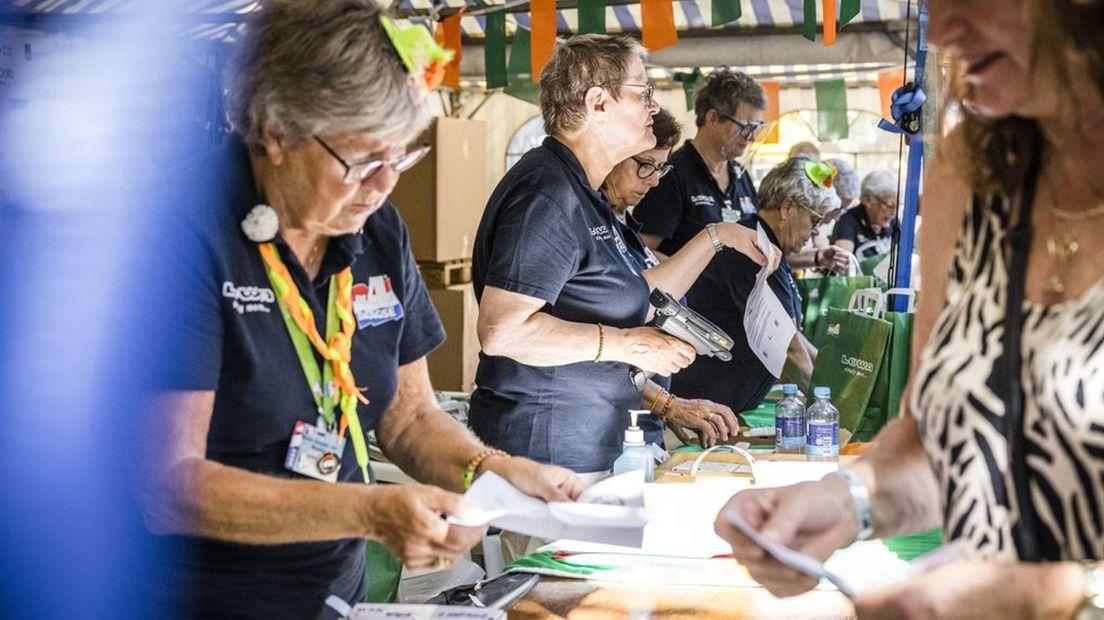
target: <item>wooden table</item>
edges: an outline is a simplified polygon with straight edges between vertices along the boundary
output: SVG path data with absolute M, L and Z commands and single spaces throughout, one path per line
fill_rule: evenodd
M 838 591 L 813 591 L 797 597 L 778 599 L 762 588 L 727 588 L 696 586 L 673 586 L 604 584 L 575 580 L 544 578 L 527 596 L 510 610 L 507 617 L 513 620 L 530 620 L 552 618 L 565 618 L 573 620 L 638 619 L 680 619 L 817 620 L 849 620 L 854 618 L 854 610 L 849 601 Z

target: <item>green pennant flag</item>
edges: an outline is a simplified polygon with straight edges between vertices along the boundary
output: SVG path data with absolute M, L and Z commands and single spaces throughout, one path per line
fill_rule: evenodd
M 861 0 L 842 0 L 840 6 L 840 16 L 838 24 L 838 27 L 841 28 L 846 25 L 861 12 Z
M 702 74 L 699 68 L 695 67 L 692 72 L 688 73 L 682 72 L 674 72 L 673 79 L 681 84 L 685 95 L 687 111 L 692 111 L 695 109 L 697 84 L 700 79 Z
M 485 16 L 485 45 L 484 49 L 487 89 L 500 88 L 508 85 L 507 74 L 505 15 L 505 11 L 494 11 Z
M 578 21 L 577 34 L 606 34 L 606 7 L 605 0 L 578 0 L 577 5 L 577 13 Z
M 741 0 L 712 0 L 711 9 L 712 14 L 711 21 L 712 26 L 719 26 L 736 21 L 741 18 L 742 14 Z
M 817 106 L 818 139 L 822 141 L 828 141 L 849 138 L 849 127 L 846 85 L 843 79 L 819 81 L 815 82 L 815 87 Z
M 508 63 L 508 84 L 504 90 L 504 92 L 514 97 L 539 106 L 539 85 L 531 82 L 530 31 L 520 27 L 516 29 Z
M 817 0 L 804 0 L 803 36 L 811 41 L 816 41 L 817 14 L 816 10 Z

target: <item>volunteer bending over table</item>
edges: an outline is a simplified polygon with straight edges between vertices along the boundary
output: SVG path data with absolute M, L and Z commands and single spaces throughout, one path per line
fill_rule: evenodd
M 583 34 L 560 44 L 541 74 L 541 109 L 548 138 L 510 169 L 491 195 L 478 230 L 473 255 L 473 278 L 480 305 L 478 331 L 482 347 L 470 412 L 471 426 L 485 442 L 508 452 L 567 467 L 577 472 L 604 475 L 621 451 L 622 432 L 629 422 L 628 410 L 641 408 L 641 393 L 630 379 L 630 367 L 668 375 L 691 363 L 696 352 L 689 344 L 648 327 L 650 283 L 640 276 L 612 209 L 598 189 L 616 164 L 655 146 L 651 119 L 658 109 L 645 73 L 643 48 L 630 38 Z M 749 235 L 731 241 L 764 262 Z
M 844 213 L 836 224 L 831 237 L 833 245 L 853 254 L 860 260 L 886 254 L 891 251 L 892 242 L 898 229 L 896 215 L 898 207 L 898 177 L 890 171 L 876 170 L 864 176 L 861 187 L 860 204 Z
M 427 149 L 406 144 L 428 124 L 423 69 L 402 62 L 377 6 L 368 0 L 271 1 L 250 22 L 228 85 L 235 134 L 226 146 L 179 176 L 194 208 L 180 231 L 194 252 L 176 257 L 187 262 L 177 283 L 185 319 L 165 326 L 168 341 L 179 349 L 179 368 L 150 416 L 151 429 L 141 447 L 150 469 L 139 496 L 145 520 L 154 533 L 183 536 L 187 553 L 169 568 L 179 586 L 183 616 L 282 618 L 336 617 L 323 603 L 330 594 L 356 604 L 365 594 L 365 539 L 382 542 L 413 569 L 447 564 L 480 540 L 485 528 L 449 526 L 444 517 L 463 514 L 460 492 L 473 475 L 493 470 L 529 493 L 548 499 L 568 499 L 581 491 L 581 481 L 570 471 L 491 451 L 435 405 L 424 356 L 446 338 L 414 262 L 404 224 L 387 198 L 399 175 L 422 157 Z M 373 429 L 386 456 L 425 485 L 370 486 L 365 437 Z
M 661 108 L 653 118 L 652 131 L 656 139 L 655 148 L 639 153 L 617 164 L 600 188 L 612 207 L 628 249 L 638 271 L 651 285 L 681 297 L 717 252 L 726 248 L 725 241 L 738 244 L 747 233 L 732 223 L 709 224 L 668 260 L 661 264 L 640 236 L 640 225 L 628 210 L 647 194 L 672 167 L 668 160 L 671 150 L 678 142 L 681 134 L 681 126 L 671 113 Z M 657 414 L 640 420 L 647 441 L 663 446 L 662 431 L 666 422 L 684 443 L 690 442 L 684 428 L 695 430 L 702 446 L 711 447 L 719 440 L 724 441 L 738 432 L 738 421 L 730 408 L 707 400 L 678 398 L 670 392 L 671 377 L 656 375 L 647 382 L 643 390 L 641 405 Z M 775 269 L 781 256 L 780 252 L 773 256 Z M 713 245 L 714 236 L 719 243 Z
M 1104 185 L 1100 173 L 1104 144 L 1100 131 L 1085 131 L 1104 122 L 1104 0 L 931 0 L 928 38 L 950 57 L 957 82 L 950 95 L 963 120 L 941 144 L 927 172 L 920 262 L 925 289 L 917 307 L 911 398 L 900 419 L 888 424 L 857 463 L 816 483 L 739 493 L 719 515 L 715 526 L 753 576 L 776 594 L 796 594 L 816 585 L 766 557 L 726 522 L 725 511 L 733 510 L 769 538 L 822 559 L 856 539 L 896 535 L 942 525 L 945 539 L 961 543 L 967 556 L 897 584 L 862 594 L 854 603 L 861 618 L 1104 618 L 1104 518 L 1104 245 Z
M 688 305 L 729 334 L 734 341 L 733 360 L 726 362 L 702 356 L 672 379 L 672 391 L 685 396 L 708 399 L 726 405 L 738 413 L 757 407 L 778 378 L 772 375 L 750 348 L 743 320 L 748 299 L 760 267 L 742 255 L 729 252 L 718 256 L 705 270 L 687 294 Z M 740 222 L 751 231 L 761 224 L 771 242 L 779 245 L 787 255 L 802 247 L 817 234 L 817 227 L 839 215 L 840 200 L 831 186 L 835 169 L 829 164 L 802 157 L 787 159 L 770 171 L 759 185 L 760 212 Z M 784 258 L 779 268 L 768 279 L 768 284 L 796 324 L 797 332 L 790 342 L 784 379 L 807 387 L 817 351 L 801 332 L 801 301 L 788 260 Z

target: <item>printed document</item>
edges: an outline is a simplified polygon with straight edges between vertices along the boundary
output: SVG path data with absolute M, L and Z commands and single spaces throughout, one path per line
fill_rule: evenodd
M 796 325 L 768 283 L 768 267 L 763 265 L 757 276 L 754 287 L 748 297 L 744 318 L 744 326 L 750 348 L 774 377 L 780 377 L 786 360 L 788 348 L 796 332 Z M 760 223 L 757 227 L 757 245 L 766 258 L 771 255 L 771 241 Z

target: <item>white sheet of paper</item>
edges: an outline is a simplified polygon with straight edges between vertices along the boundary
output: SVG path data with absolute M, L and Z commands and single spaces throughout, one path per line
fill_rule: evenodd
M 767 266 L 760 269 L 754 286 L 748 298 L 744 316 L 744 326 L 749 345 L 754 353 L 774 377 L 780 377 L 786 360 L 789 345 L 796 332 L 796 325 L 768 283 Z M 771 243 L 761 224 L 757 228 L 757 245 L 765 256 L 770 256 Z
M 740 515 L 733 511 L 729 511 L 725 514 L 729 522 L 746 536 L 784 565 L 806 575 L 819 579 L 825 579 L 837 586 L 842 593 L 852 599 L 857 596 L 857 590 L 848 582 L 838 575 L 826 569 L 823 563 L 803 553 L 793 550 L 765 537 L 745 522 Z
M 465 501 L 484 513 L 499 513 L 489 521 L 495 526 L 505 530 L 546 539 L 560 539 L 565 538 L 624 546 L 640 547 L 648 515 L 643 507 L 643 476 L 638 472 L 629 472 L 603 481 L 590 487 L 577 502 L 546 502 L 523 493 L 493 472 L 487 472 L 480 476 L 465 494 Z
M 346 620 L 495 620 L 506 619 L 506 610 L 462 606 L 359 603 L 351 611 Z

